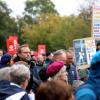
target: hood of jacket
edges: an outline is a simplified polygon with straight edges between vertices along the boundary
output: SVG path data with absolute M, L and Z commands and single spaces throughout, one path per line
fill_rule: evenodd
M 100 95 L 100 51 L 97 51 L 95 55 L 93 57 L 91 61 L 90 70 L 88 82 L 92 84 L 96 89 L 96 92 L 97 90 Z

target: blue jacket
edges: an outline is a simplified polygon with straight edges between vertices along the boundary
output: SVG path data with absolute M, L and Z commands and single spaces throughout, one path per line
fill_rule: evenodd
M 82 88 L 84 89 L 81 89 L 77 92 L 75 96 L 76 98 L 76 100 L 96 100 L 96 96 L 92 90 L 87 88 Z
M 76 99 L 77 100 L 100 100 L 100 51 L 98 51 L 93 57 L 91 61 L 90 70 L 89 77 L 87 81 L 87 83 L 91 85 L 93 88 L 94 86 L 94 90 L 87 88 L 81 88 L 77 91 L 75 95 Z
M 74 80 L 77 80 L 77 75 L 76 66 L 74 64 L 72 64 L 68 66 L 67 67 L 68 79 L 68 83 L 72 85 Z

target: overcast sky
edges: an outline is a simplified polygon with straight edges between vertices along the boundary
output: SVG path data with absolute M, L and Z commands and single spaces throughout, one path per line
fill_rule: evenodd
M 79 8 L 81 4 L 83 4 L 85 0 L 51 0 L 55 5 L 55 7 L 62 17 L 63 16 L 64 16 L 72 14 L 78 15 L 78 8 Z M 7 4 L 9 8 L 11 8 L 13 11 L 12 16 L 16 17 L 16 15 L 22 15 L 22 13 L 24 10 L 25 4 L 24 4 L 26 0 L 4 0 L 2 1 L 6 1 Z

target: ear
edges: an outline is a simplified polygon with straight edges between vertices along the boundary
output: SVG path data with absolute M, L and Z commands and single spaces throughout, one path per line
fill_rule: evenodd
M 27 89 L 26 88 L 28 85 L 28 80 L 27 80 L 20 85 L 23 89 Z

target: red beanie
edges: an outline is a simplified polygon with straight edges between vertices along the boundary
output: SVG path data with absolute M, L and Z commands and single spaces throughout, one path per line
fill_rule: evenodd
M 54 62 L 48 66 L 46 73 L 47 76 L 50 77 L 51 77 L 58 73 L 63 66 L 64 66 L 64 62 L 60 61 L 55 61 L 57 62 Z

